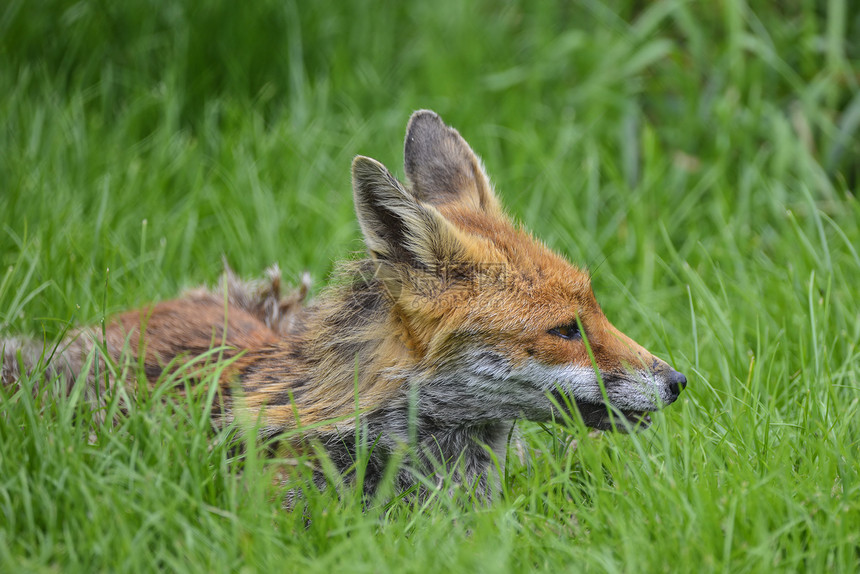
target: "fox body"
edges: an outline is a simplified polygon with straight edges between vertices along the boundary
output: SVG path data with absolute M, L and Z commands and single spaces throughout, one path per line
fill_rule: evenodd
M 89 367 L 94 346 L 102 346 L 114 365 L 126 355 L 131 365 L 142 365 L 150 385 L 164 378 L 165 370 L 184 368 L 214 347 L 231 362 L 218 373 L 224 399 L 213 416 L 219 425 L 241 415 L 258 422 L 261 435 L 270 437 L 300 429 L 300 442 L 320 441 L 339 470 L 347 470 L 353 462 L 356 431 L 371 448 L 364 488 L 373 489 L 392 453 L 414 440 L 412 465 L 425 473 L 452 464 L 462 478 L 483 492 L 490 488 L 494 454 L 503 465 L 506 441 L 514 419 L 550 420 L 559 406 L 574 405 L 587 425 L 598 429 L 647 427 L 649 413 L 675 402 L 687 379 L 616 329 L 604 316 L 591 290 L 589 277 L 506 218 L 480 161 L 462 137 L 431 111 L 418 111 L 409 120 L 405 143 L 406 187 L 376 161 L 359 155 L 351 165 L 355 208 L 367 249 L 366 258 L 341 264 L 331 285 L 311 304 L 302 306 L 303 292 L 282 299 L 276 269 L 265 283 L 242 283 L 228 270 L 218 291 L 196 290 L 179 299 L 118 316 L 102 334 L 83 329 L 62 343 L 51 358 L 46 374 L 71 382 Z M 52 354 L 35 343 L 10 338 L 4 344 L 3 379 L 9 385 L 40 358 Z M 87 388 L 90 398 L 106 392 L 105 380 L 90 373 Z M 396 485 L 403 490 L 416 483 L 413 472 L 400 470 Z M 101 368 L 123 377 L 102 358 Z

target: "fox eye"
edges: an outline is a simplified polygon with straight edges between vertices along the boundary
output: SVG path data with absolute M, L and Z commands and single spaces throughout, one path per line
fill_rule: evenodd
M 569 324 L 558 326 L 549 330 L 548 333 L 559 337 L 566 340 L 580 339 L 580 332 L 578 323 L 574 322 Z

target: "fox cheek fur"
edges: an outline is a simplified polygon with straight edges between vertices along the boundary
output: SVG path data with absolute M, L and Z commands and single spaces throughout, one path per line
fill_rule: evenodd
M 505 216 L 480 161 L 462 137 L 431 111 L 418 111 L 408 122 L 405 146 L 405 170 L 410 185 L 404 186 L 379 162 L 359 155 L 351 165 L 355 208 L 369 257 L 342 264 L 332 283 L 314 304 L 301 306 L 307 289 L 282 299 L 277 269 L 261 284 L 242 283 L 228 269 L 218 291 L 196 290 L 179 299 L 120 316 L 106 330 L 106 349 L 115 363 L 131 356 L 131 365 L 143 364 L 148 382 L 155 384 L 166 370 L 193 362 L 216 342 L 226 345 L 225 356 L 234 358 L 220 379 L 226 399 L 214 422 L 230 422 L 239 411 L 262 421 L 262 435 L 271 436 L 302 426 L 304 441 L 320 440 L 336 466 L 345 471 L 354 461 L 356 384 L 363 439 L 373 446 L 364 488 L 373 490 L 389 455 L 404 443 L 416 439 L 414 464 L 425 473 L 457 460 L 461 477 L 482 493 L 490 494 L 492 463 L 484 444 L 504 463 L 505 441 L 514 419 L 549 420 L 557 406 L 574 405 L 587 425 L 601 429 L 641 429 L 651 424 L 647 414 L 675 402 L 687 379 L 611 326 L 594 299 L 588 274 L 566 262 Z M 100 338 L 85 329 L 62 343 L 45 375 L 72 381 L 86 366 Z M 18 355 L 26 369 L 51 352 L 31 342 L 10 339 L 3 344 L 3 383 L 10 384 L 20 376 Z M 408 470 L 397 473 L 397 487 L 405 489 L 417 484 Z M 102 381 L 87 373 L 89 397 Z

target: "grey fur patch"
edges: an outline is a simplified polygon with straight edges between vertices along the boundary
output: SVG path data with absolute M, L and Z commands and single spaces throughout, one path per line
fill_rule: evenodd
M 103 358 L 96 356 L 92 336 L 88 330 L 72 332 L 62 343 L 45 343 L 41 341 L 19 337 L 0 339 L 0 355 L 3 363 L 0 372 L 0 381 L 5 386 L 17 385 L 22 378 L 34 375 L 32 391 L 35 397 L 41 389 L 40 383 L 48 385 L 53 381 L 58 380 L 65 392 L 69 392 L 79 377 L 86 377 L 87 385 L 84 398 L 94 404 L 96 396 L 105 397 L 103 381 L 99 381 L 101 396 L 95 392 L 96 382 L 93 366 L 97 360 L 99 367 L 99 372 L 104 373 L 107 367 Z
M 35 341 L 15 337 L 13 338 L 0 340 L 0 358 L 2 358 L 2 367 L 0 367 L 0 381 L 5 386 L 9 386 L 17 382 L 22 376 L 30 373 L 42 357 L 43 351 L 43 345 Z

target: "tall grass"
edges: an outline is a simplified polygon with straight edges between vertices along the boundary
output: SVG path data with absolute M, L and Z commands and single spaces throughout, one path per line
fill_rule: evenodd
M 362 248 L 352 211 L 348 164 L 354 154 L 372 155 L 399 172 L 403 128 L 410 111 L 429 106 L 458 128 L 481 155 L 508 210 L 552 246 L 592 270 L 596 293 L 612 323 L 687 374 L 691 385 L 645 434 L 588 436 L 575 422 L 546 426 L 520 423 L 526 453 L 509 455 L 501 494 L 491 506 L 439 495 L 418 508 L 397 499 L 367 504 L 352 492 L 309 494 L 302 512 L 284 512 L 273 469 L 251 443 L 239 457 L 227 434 L 211 436 L 203 396 L 179 402 L 144 399 L 114 425 L 93 424 L 81 399 L 12 389 L 0 393 L 0 570 L 375 571 L 852 571 L 860 568 L 860 204 L 860 15 L 846 0 L 780 2 L 589 1 L 580 3 L 206 2 L 13 0 L 0 7 L 0 321 L 2 331 L 54 340 L 71 324 L 95 324 L 113 312 L 175 295 L 184 287 L 216 280 L 223 256 L 242 274 L 251 276 L 277 260 L 289 280 L 308 269 L 321 287 L 334 261 Z

